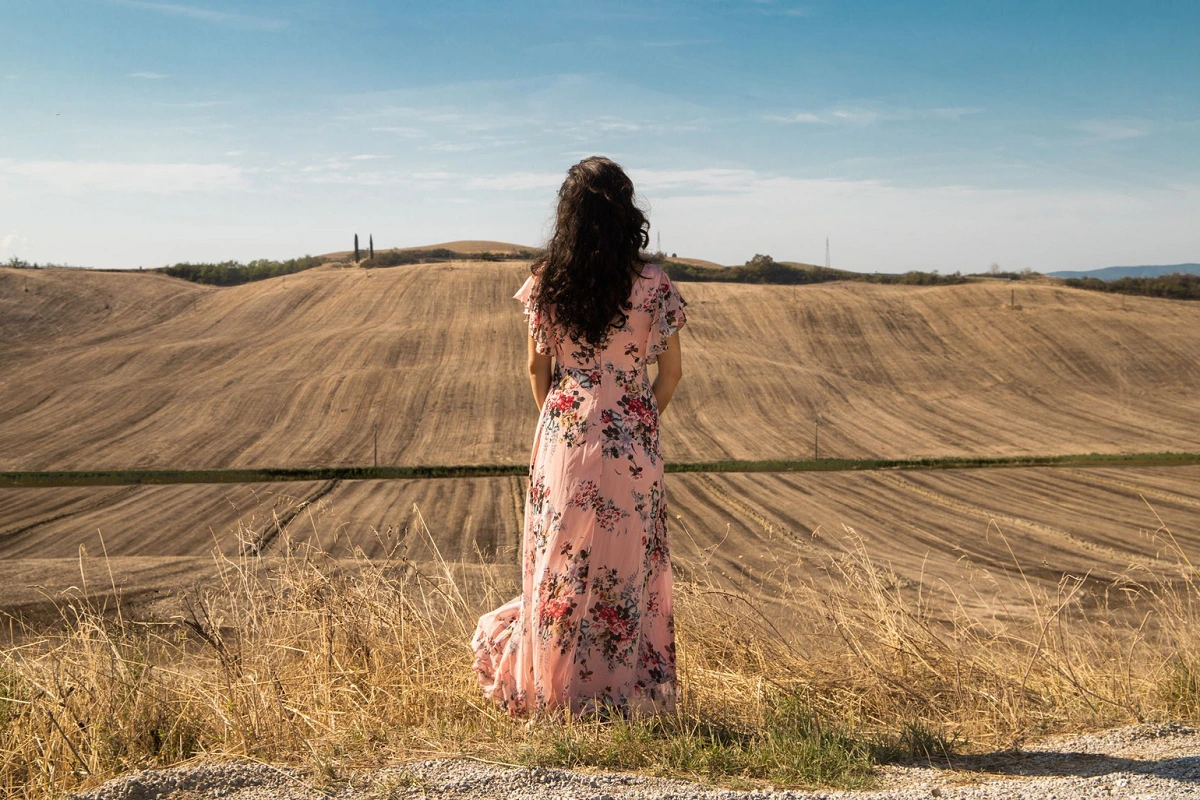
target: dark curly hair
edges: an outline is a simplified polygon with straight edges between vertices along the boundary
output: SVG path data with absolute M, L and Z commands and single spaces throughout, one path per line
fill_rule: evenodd
M 549 312 L 552 323 L 573 340 L 597 346 L 604 342 L 611 327 L 622 327 L 628 320 L 629 298 L 634 281 L 645 261 L 640 253 L 649 245 L 649 222 L 635 201 L 634 186 L 619 164 L 607 158 L 592 155 L 571 167 L 559 191 L 555 230 L 540 259 L 531 267 L 538 279 L 533 301 Z

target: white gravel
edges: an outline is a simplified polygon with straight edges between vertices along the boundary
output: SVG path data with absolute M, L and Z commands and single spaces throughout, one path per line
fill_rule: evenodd
M 72 795 L 73 800 L 268 800 L 336 798 L 343 800 L 404 800 L 420 798 L 543 800 L 830 800 L 912 800 L 935 797 L 951 800 L 1097 800 L 1105 798 L 1200 798 L 1200 732 L 1181 725 L 1144 725 L 1049 740 L 1021 751 L 955 758 L 952 763 L 923 767 L 890 766 L 880 769 L 880 789 L 867 792 L 779 790 L 731 791 L 675 780 L 628 774 L 574 772 L 554 769 L 508 767 L 472 760 L 456 759 L 416 762 L 360 773 L 330 787 L 315 787 L 295 771 L 247 762 L 210 763 L 155 771 L 133 772 L 87 793 Z

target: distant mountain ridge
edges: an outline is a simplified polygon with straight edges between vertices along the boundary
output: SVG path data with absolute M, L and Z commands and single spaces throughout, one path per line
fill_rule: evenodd
M 1096 278 L 1107 281 L 1129 277 L 1142 278 L 1156 277 L 1178 273 L 1187 273 L 1200 275 L 1200 264 L 1193 263 L 1170 265 L 1115 266 L 1091 270 L 1050 272 L 1046 275 L 1061 278 Z

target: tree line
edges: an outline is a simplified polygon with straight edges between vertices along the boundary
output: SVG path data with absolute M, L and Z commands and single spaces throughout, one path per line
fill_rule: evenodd
M 196 263 L 184 262 L 161 268 L 157 271 L 193 282 L 219 286 L 231 286 L 295 273 L 316 267 L 326 262 L 326 257 L 305 255 L 307 256 L 280 261 L 265 259 L 254 260 L 245 264 L 235 261 L 228 261 L 216 263 Z
M 967 282 L 968 278 L 958 273 L 943 276 L 937 272 L 910 271 L 902 274 L 860 273 L 817 266 L 798 267 L 777 262 L 769 255 L 757 254 L 743 265 L 728 267 L 708 267 L 686 264 L 666 259 L 662 262 L 664 270 L 672 280 L 689 281 L 789 285 L 813 284 L 836 281 L 852 281 L 887 284 L 926 285 L 953 285 Z
M 1167 275 L 1152 277 L 1125 277 L 1111 281 L 1105 281 L 1095 277 L 1065 279 L 1065 284 L 1072 287 L 1104 292 L 1187 300 L 1200 300 L 1200 275 L 1185 273 L 1175 273 Z
M 156 271 L 197 283 L 219 286 L 233 286 L 295 273 L 314 268 L 329 261 L 327 256 L 307 256 L 280 261 L 261 259 L 245 263 L 231 260 L 217 263 L 196 263 L 184 262 L 160 268 Z M 357 263 L 362 268 L 377 268 L 461 260 L 504 261 L 509 260 L 532 260 L 537 254 L 530 250 L 496 253 L 488 252 L 468 254 L 444 248 L 393 250 L 376 252 L 372 256 Z

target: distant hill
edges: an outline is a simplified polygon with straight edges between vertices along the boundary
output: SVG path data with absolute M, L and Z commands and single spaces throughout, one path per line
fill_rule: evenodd
M 1095 278 L 1107 281 L 1130 277 L 1149 278 L 1178 273 L 1200 274 L 1200 264 L 1193 263 L 1170 265 L 1115 266 L 1092 270 L 1072 271 L 1058 271 L 1046 273 L 1051 277 L 1066 278 Z

